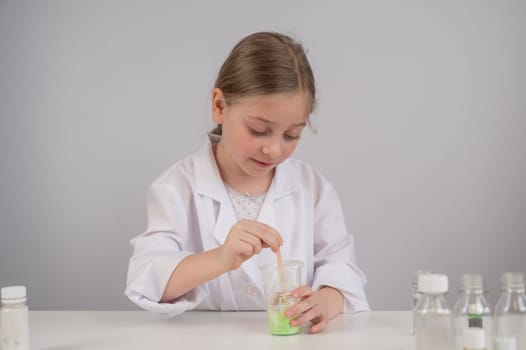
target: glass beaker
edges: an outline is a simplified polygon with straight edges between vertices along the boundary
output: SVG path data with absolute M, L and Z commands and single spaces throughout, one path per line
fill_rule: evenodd
M 297 303 L 299 299 L 293 298 L 291 292 L 298 287 L 302 285 L 302 275 L 303 261 L 284 260 L 282 272 L 276 263 L 269 264 L 260 267 L 263 277 L 270 333 L 274 335 L 292 335 L 300 332 L 300 326 L 290 326 L 290 318 L 286 317 L 284 313 L 287 308 Z

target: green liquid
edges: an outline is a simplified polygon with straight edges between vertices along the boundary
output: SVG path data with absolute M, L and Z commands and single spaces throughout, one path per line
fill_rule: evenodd
M 276 335 L 289 335 L 296 334 L 300 332 L 300 326 L 290 326 L 290 319 L 285 316 L 282 311 L 269 311 L 269 326 L 271 334 Z

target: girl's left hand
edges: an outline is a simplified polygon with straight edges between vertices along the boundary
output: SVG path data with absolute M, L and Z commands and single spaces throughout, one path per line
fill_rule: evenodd
M 291 326 L 300 326 L 305 324 L 311 322 L 310 332 L 315 333 L 322 331 L 326 326 L 331 318 L 335 316 L 330 314 L 332 309 L 334 309 L 334 304 L 343 304 L 343 300 L 329 300 L 334 296 L 333 291 L 339 295 L 335 298 L 342 298 L 340 293 L 333 289 L 328 293 L 322 292 L 323 288 L 317 291 L 313 291 L 309 286 L 305 285 L 296 289 L 292 292 L 292 296 L 301 300 L 296 304 L 292 306 L 285 311 L 285 316 L 292 319 L 290 322 Z

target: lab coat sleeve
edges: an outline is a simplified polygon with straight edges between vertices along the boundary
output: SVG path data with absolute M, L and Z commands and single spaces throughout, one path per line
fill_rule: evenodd
M 183 204 L 180 192 L 171 185 L 154 183 L 149 189 L 147 205 L 148 213 L 148 227 L 146 231 L 131 241 L 134 251 L 129 263 L 126 292 L 129 299 L 140 307 L 149 311 L 155 312 L 169 316 L 173 316 L 194 308 L 207 296 L 206 288 L 202 286 L 197 287 L 170 303 L 161 303 L 160 300 L 166 285 L 173 271 L 182 260 L 191 253 L 183 250 L 187 246 L 188 234 L 188 227 L 187 208 Z
M 343 211 L 337 195 L 332 186 L 326 182 L 322 187 L 315 209 L 314 275 L 312 286 L 313 290 L 317 290 L 323 286 L 329 286 L 337 289 L 344 295 L 344 313 L 366 311 L 370 309 L 366 298 L 364 287 L 367 278 L 357 266 L 356 260 L 353 236 L 347 232 Z

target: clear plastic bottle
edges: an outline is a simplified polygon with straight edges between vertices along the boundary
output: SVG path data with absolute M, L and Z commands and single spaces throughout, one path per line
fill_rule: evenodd
M 462 350 L 487 350 L 486 343 L 486 335 L 484 329 L 477 327 L 470 327 L 472 328 L 467 328 L 463 330 L 462 345 Z
M 1 315 L 0 324 L 0 336 L 2 348 L 4 350 L 28 350 L 29 348 L 28 311 L 26 293 L 26 286 L 10 286 L 1 289 L 1 303 L 2 307 L 0 315 Z
M 502 288 L 502 292 L 495 309 L 496 331 L 498 337 L 515 338 L 516 342 L 517 350 L 526 350 L 526 296 L 525 292 L 526 278 L 524 273 L 514 272 L 508 272 L 501 275 Z
M 418 286 L 419 276 L 422 275 L 426 274 L 430 274 L 433 272 L 430 270 L 425 269 L 423 270 L 418 270 L 414 272 L 413 276 L 411 292 L 412 300 L 412 309 L 414 310 L 416 306 L 416 305 L 420 299 L 422 293 L 419 291 Z
M 495 337 L 495 350 L 517 350 L 516 341 L 515 337 Z
M 418 270 L 414 272 L 412 281 L 411 290 L 412 303 L 413 321 L 412 333 L 414 336 L 414 330 L 415 318 L 414 311 L 417 304 L 420 299 L 422 294 L 418 289 L 418 280 L 420 275 L 426 274 L 430 274 L 433 272 L 430 270 Z
M 448 279 L 446 275 L 440 274 L 424 274 L 419 277 L 418 287 L 422 295 L 416 306 L 414 311 L 415 319 L 415 330 L 416 350 L 453 350 L 455 347 L 455 338 L 454 317 L 446 298 L 446 294 L 448 290 Z
M 494 334 L 494 323 L 490 305 L 486 297 L 486 293 L 483 276 L 480 274 L 463 274 L 461 277 L 461 287 L 457 301 L 454 306 L 457 344 L 457 349 L 462 349 L 462 341 L 464 328 L 480 328 L 484 329 L 486 337 L 486 346 L 488 350 L 493 350 L 492 341 Z

